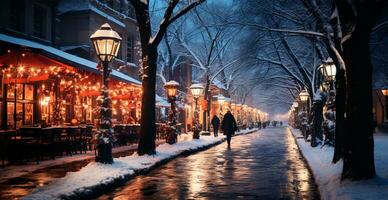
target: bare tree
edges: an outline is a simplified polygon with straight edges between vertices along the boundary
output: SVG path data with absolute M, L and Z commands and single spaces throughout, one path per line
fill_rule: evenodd
M 228 84 L 231 84 L 231 81 L 227 82 L 227 78 L 225 74 L 225 70 L 235 67 L 242 59 L 239 57 L 231 57 L 228 53 L 233 43 L 233 39 L 237 31 L 229 26 L 217 26 L 215 25 L 218 19 L 217 12 L 212 8 L 206 7 L 199 11 L 197 10 L 185 20 L 195 21 L 195 26 L 179 29 L 176 33 L 176 37 L 186 53 L 190 56 L 193 61 L 192 66 L 196 68 L 195 70 L 199 72 L 195 78 L 200 81 L 205 83 L 205 88 L 204 99 L 207 100 L 207 109 L 203 112 L 204 126 L 204 130 L 209 130 L 211 98 L 210 89 L 210 85 L 215 83 L 217 78 L 221 80 L 219 86 L 226 89 Z M 228 78 L 233 78 L 233 76 L 228 76 Z
M 206 0 L 201 0 L 191 1 L 176 12 L 174 12 L 181 1 L 179 0 L 172 0 L 168 1 L 167 6 L 164 11 L 163 17 L 157 31 L 153 34 L 151 22 L 149 0 L 130 0 L 134 8 L 139 29 L 142 55 L 141 70 L 142 85 L 143 93 L 142 98 L 141 121 L 141 132 L 139 141 L 138 152 L 139 155 L 148 154 L 155 154 L 156 125 L 155 127 L 155 92 L 157 65 L 158 53 L 157 49 L 167 30 L 168 26 L 197 6 L 204 2 Z
M 343 157 L 344 163 L 342 178 L 347 178 L 360 179 L 373 177 L 375 173 L 373 156 L 372 105 L 372 89 L 371 85 L 372 75 L 372 68 L 369 47 L 369 40 L 375 23 L 381 14 L 380 11 L 384 7 L 385 1 L 347 1 L 337 0 L 335 3 L 312 0 L 303 0 L 299 1 L 292 1 L 298 8 L 293 7 L 288 1 L 282 2 L 271 2 L 276 11 L 274 15 L 286 21 L 279 27 L 261 23 L 245 23 L 246 26 L 255 27 L 263 31 L 281 33 L 286 35 L 296 37 L 314 38 L 318 42 L 314 45 L 322 60 L 322 55 L 326 52 L 332 57 L 337 67 L 336 84 L 336 114 L 337 112 L 336 141 L 335 152 L 333 161 L 336 162 Z M 288 51 L 291 56 L 296 54 Z M 299 65 L 296 60 L 293 64 Z M 302 58 L 297 55 L 297 59 Z M 286 4 L 291 6 L 284 7 Z M 283 42 L 285 47 L 288 45 Z M 270 62 L 275 63 L 272 59 Z M 297 79 L 289 73 L 293 78 Z M 301 85 L 301 81 L 297 81 Z

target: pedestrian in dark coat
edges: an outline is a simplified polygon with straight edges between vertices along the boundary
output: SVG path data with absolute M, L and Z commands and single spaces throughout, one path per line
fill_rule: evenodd
M 231 138 L 234 134 L 237 129 L 237 124 L 234 117 L 230 111 L 226 111 L 228 112 L 224 115 L 224 117 L 222 121 L 221 128 L 224 133 L 227 137 L 228 147 L 230 147 Z
M 211 121 L 212 127 L 213 125 L 214 133 L 214 137 L 218 137 L 218 131 L 220 123 L 220 119 L 216 116 L 218 115 L 214 115 Z

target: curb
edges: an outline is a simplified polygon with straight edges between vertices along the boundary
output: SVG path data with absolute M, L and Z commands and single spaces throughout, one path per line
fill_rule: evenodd
M 188 149 L 183 151 L 176 155 L 160 161 L 148 168 L 134 170 L 134 174 L 125 175 L 121 177 L 116 179 L 112 182 L 106 184 L 102 184 L 87 188 L 80 189 L 80 191 L 75 190 L 72 194 L 68 195 L 63 195 L 59 197 L 60 199 L 71 200 L 77 200 L 90 199 L 98 197 L 102 195 L 107 192 L 112 191 L 118 187 L 125 185 L 126 182 L 137 176 L 141 175 L 145 175 L 149 173 L 153 170 L 161 166 L 178 157 L 183 156 L 188 156 L 196 153 L 202 151 L 206 150 L 210 148 L 218 145 L 226 141 L 226 138 L 221 139 L 221 140 L 211 144 L 203 146 L 199 148 L 195 149 Z M 254 130 L 234 136 L 233 137 L 245 135 L 253 133 L 259 130 Z
M 320 186 L 317 182 L 315 176 L 315 175 L 310 165 L 310 164 L 307 159 L 304 155 L 297 141 L 297 139 L 295 135 L 294 134 L 294 133 L 290 127 L 287 127 L 289 130 L 294 140 L 294 141 L 298 148 L 298 151 L 301 156 L 301 157 L 306 164 L 308 171 L 312 174 L 314 182 L 317 187 L 319 194 L 320 198 L 322 199 L 321 193 L 322 193 L 321 187 Z

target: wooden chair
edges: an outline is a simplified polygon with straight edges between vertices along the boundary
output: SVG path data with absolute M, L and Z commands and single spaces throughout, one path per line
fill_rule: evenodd
M 39 153 L 40 159 L 44 158 L 45 156 L 49 156 L 50 158 L 55 159 L 56 147 L 55 141 L 54 138 L 55 135 L 53 129 L 43 129 L 40 131 L 39 149 Z
M 9 159 L 9 153 L 10 143 L 11 137 L 17 132 L 15 131 L 4 131 L 0 133 L 0 156 L 2 164 L 2 166 L 5 166 L 6 161 L 10 160 Z
M 15 159 L 19 159 L 24 160 L 24 159 L 28 160 L 31 158 L 35 158 L 36 162 L 39 163 L 40 159 L 40 150 L 41 152 L 40 146 L 41 128 L 35 127 L 31 127 L 27 128 L 20 128 L 18 131 L 17 137 L 14 138 L 15 152 L 19 155 L 16 155 L 21 157 Z
M 81 153 L 83 150 L 86 154 L 87 150 L 91 150 L 92 133 L 93 126 L 87 126 L 82 128 L 81 129 Z

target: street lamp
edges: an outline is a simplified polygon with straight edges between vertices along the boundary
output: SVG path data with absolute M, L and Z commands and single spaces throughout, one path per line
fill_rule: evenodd
M 328 79 L 328 80 L 333 81 L 335 80 L 336 72 L 336 67 L 332 59 L 330 58 L 329 58 L 321 65 L 320 70 L 322 75 Z
M 309 96 L 309 95 L 304 89 L 299 95 L 300 99 L 302 102 L 306 102 L 308 100 Z
M 107 163 L 111 164 L 113 161 L 112 153 L 113 131 L 111 122 L 112 112 L 111 105 L 109 97 L 108 78 L 110 73 L 109 67 L 109 63 L 113 58 L 117 56 L 119 50 L 121 39 L 117 32 L 111 29 L 109 24 L 105 23 L 93 34 L 92 34 L 90 38 L 92 42 L 99 60 L 102 65 L 102 85 L 101 93 L 102 99 L 100 112 L 101 116 L 99 128 L 97 132 L 97 151 L 96 162 Z
M 197 84 L 192 84 L 190 87 L 190 89 L 195 101 L 195 105 L 193 129 L 193 139 L 199 139 L 200 135 L 201 126 L 199 122 L 199 117 L 198 104 L 198 100 L 201 95 L 202 95 L 204 88 L 201 84 L 195 83 Z
M 306 91 L 307 90 L 303 90 L 299 95 L 300 99 L 302 103 L 302 108 L 301 110 L 303 111 L 303 115 L 305 115 L 302 120 L 301 123 L 302 121 L 302 132 L 306 141 L 307 137 L 306 124 L 306 122 L 308 114 L 308 107 L 306 110 L 305 103 L 308 101 L 309 95 Z M 305 111 L 307 112 L 304 112 Z
M 179 87 L 179 83 L 175 81 L 172 80 L 170 81 L 166 83 L 165 82 L 164 88 L 165 86 L 167 96 L 169 101 L 176 101 L 177 91 Z
M 177 139 L 178 129 L 176 126 L 176 103 L 177 91 L 179 87 L 179 83 L 175 81 L 171 80 L 164 85 L 168 99 L 171 105 L 171 108 L 169 114 L 169 119 L 168 126 L 169 124 L 168 134 L 166 140 L 167 143 L 169 144 L 173 144 L 177 142 Z

